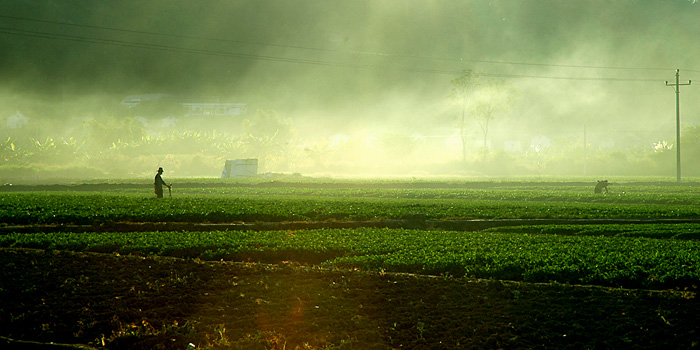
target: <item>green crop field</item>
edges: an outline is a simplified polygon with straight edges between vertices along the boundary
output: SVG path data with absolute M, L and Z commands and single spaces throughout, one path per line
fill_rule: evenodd
M 190 342 L 203 349 L 330 349 L 463 348 L 561 348 L 691 348 L 700 343 L 696 330 L 699 311 L 695 298 L 700 282 L 700 182 L 644 181 L 636 178 L 612 183 L 608 194 L 593 194 L 593 183 L 579 180 L 459 181 L 289 179 L 176 179 L 171 196 L 156 200 L 151 185 L 133 179 L 73 184 L 0 186 L 0 279 L 0 344 L 16 344 L 11 338 L 82 344 L 111 349 L 184 349 Z
M 85 251 L 165 255 L 212 260 L 254 260 L 267 262 L 294 261 L 331 267 L 517 280 L 535 282 L 557 282 L 652 288 L 678 287 L 695 288 L 700 284 L 700 220 L 700 188 L 697 183 L 630 182 L 611 184 L 611 193 L 594 195 L 591 184 L 578 182 L 495 181 L 491 182 L 417 181 L 317 181 L 185 180 L 172 198 L 153 199 L 148 187 L 129 182 L 48 187 L 6 188 L 0 195 L 0 220 L 5 223 L 5 235 L 0 238 L 0 246 Z M 292 228 L 278 231 L 142 232 L 85 232 L 23 233 L 19 228 L 34 225 L 90 225 L 108 222 L 182 222 L 199 224 L 269 222 L 341 222 L 402 220 L 434 223 L 421 230 L 350 227 L 342 229 L 301 230 Z M 510 224 L 481 231 L 434 229 L 441 224 L 484 220 L 496 223 L 506 220 Z M 626 224 L 596 221 L 636 219 Z M 555 219 L 557 224 L 543 225 L 536 220 Z
M 172 198 L 156 201 L 149 186 L 130 183 L 35 187 L 4 186 L 0 190 L 0 221 L 9 224 L 91 224 L 97 220 L 151 222 L 160 221 L 199 222 L 345 220 L 364 220 L 395 219 L 410 215 L 423 215 L 427 219 L 490 219 L 577 218 L 584 219 L 607 218 L 700 218 L 700 188 L 698 183 L 644 183 L 634 182 L 613 184 L 611 194 L 593 194 L 592 184 L 576 182 L 420 182 L 377 181 L 343 182 L 305 181 L 301 182 L 275 181 L 253 183 L 249 181 L 227 181 L 186 182 L 175 188 Z
M 15 248 L 30 248 L 128 254 L 170 256 L 208 260 L 257 261 L 276 263 L 288 261 L 338 268 L 449 275 L 459 277 L 504 279 L 531 282 L 551 282 L 585 284 L 635 288 L 696 288 L 700 283 L 700 240 L 672 240 L 664 238 L 642 238 L 520 233 L 512 233 L 436 231 L 359 228 L 355 229 L 335 229 L 255 232 L 181 232 L 8 234 L 0 237 L 0 246 Z M 700 230 L 700 224 L 685 225 L 678 231 Z M 644 229 L 673 230 L 666 225 L 655 225 Z

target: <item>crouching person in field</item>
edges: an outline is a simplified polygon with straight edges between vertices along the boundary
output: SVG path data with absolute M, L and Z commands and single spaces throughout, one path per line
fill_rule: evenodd
M 602 181 L 598 181 L 595 187 L 594 192 L 595 193 L 603 193 L 603 190 L 605 193 L 609 193 L 608 190 L 608 184 L 609 186 L 608 180 L 604 180 Z

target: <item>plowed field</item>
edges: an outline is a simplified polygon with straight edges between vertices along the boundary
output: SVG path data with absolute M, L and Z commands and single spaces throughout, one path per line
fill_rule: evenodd
M 0 249 L 0 326 L 3 348 L 55 348 L 59 346 L 22 343 L 8 339 L 49 343 L 83 344 L 97 348 L 120 349 L 186 349 L 190 342 L 199 349 L 535 349 L 687 349 L 700 345 L 700 306 L 693 293 L 676 290 L 654 291 L 551 284 L 532 284 L 504 281 L 454 279 L 441 277 L 370 273 L 358 271 L 324 270 L 315 267 L 291 264 L 271 265 L 189 260 L 161 257 L 147 257 L 23 249 Z

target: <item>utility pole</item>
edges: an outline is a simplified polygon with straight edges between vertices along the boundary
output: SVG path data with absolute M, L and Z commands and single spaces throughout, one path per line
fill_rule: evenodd
M 680 129 L 680 104 L 679 100 L 680 96 L 680 85 L 690 85 L 691 81 L 689 79 L 687 83 L 679 83 L 679 68 L 676 71 L 676 80 L 675 84 L 670 84 L 666 80 L 666 86 L 673 86 L 676 93 L 676 132 L 677 166 L 677 182 L 681 182 L 681 152 Z
M 583 175 L 586 176 L 587 174 L 587 143 L 586 130 L 586 126 L 584 123 L 583 132 Z

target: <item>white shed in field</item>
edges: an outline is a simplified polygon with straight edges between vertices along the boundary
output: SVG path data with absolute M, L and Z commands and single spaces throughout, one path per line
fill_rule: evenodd
M 258 166 L 258 159 L 237 159 L 233 160 L 226 160 L 224 168 L 222 172 L 222 178 L 246 177 L 250 177 L 257 176 Z

